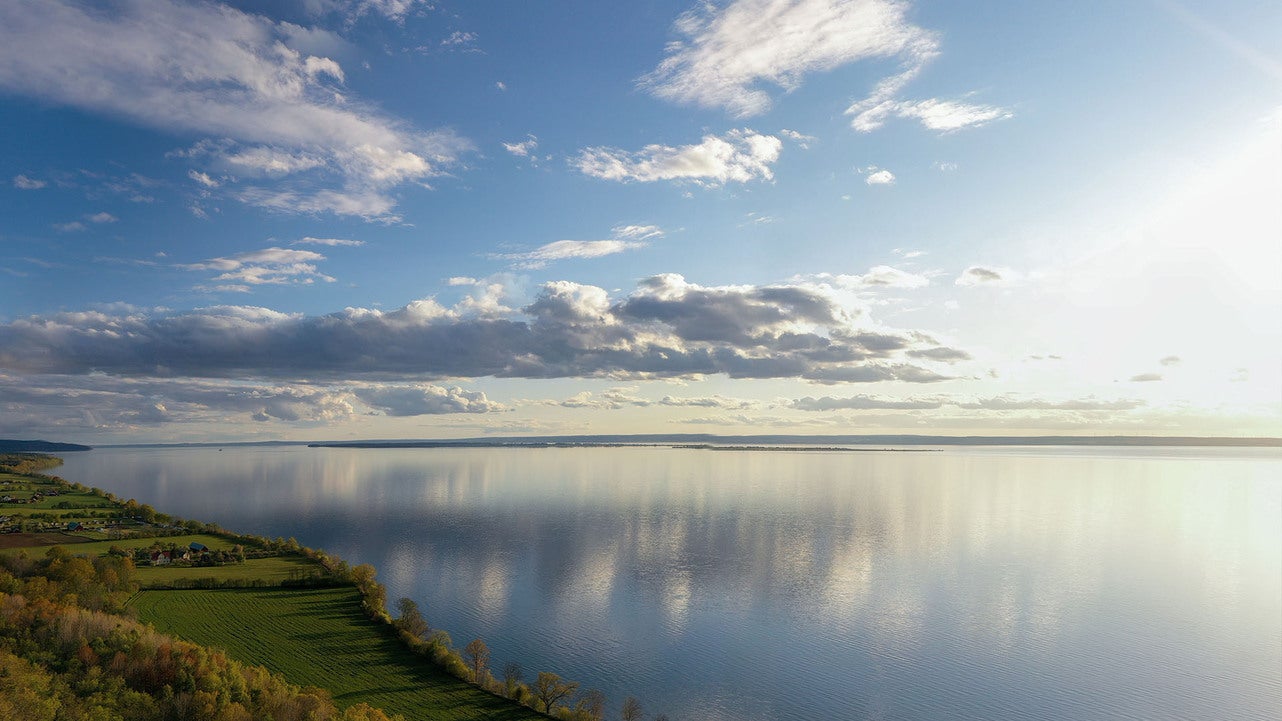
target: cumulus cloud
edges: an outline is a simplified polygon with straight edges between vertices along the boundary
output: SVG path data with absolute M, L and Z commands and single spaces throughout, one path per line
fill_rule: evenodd
M 760 134 L 749 129 L 735 129 L 722 136 L 706 135 L 699 144 L 675 147 L 655 144 L 634 152 L 604 147 L 585 148 L 573 163 L 579 171 L 589 176 L 608 180 L 650 182 L 663 180 L 686 181 L 712 186 L 722 185 L 728 182 L 744 182 L 773 179 L 772 165 L 780 155 L 782 144 L 777 137 Z
M 779 133 L 795 142 L 802 150 L 808 150 L 811 144 L 817 142 L 818 138 L 814 136 L 804 134 L 794 130 L 784 129 Z
M 536 378 L 581 377 L 666 378 L 722 374 L 737 378 L 801 378 L 823 383 L 884 381 L 936 382 L 948 377 L 905 360 L 906 351 L 937 346 L 921 333 L 861 329 L 862 310 L 846 306 L 829 285 L 803 283 L 749 286 L 700 286 L 672 273 L 643 279 L 634 291 L 616 300 L 602 288 L 560 280 L 544 284 L 533 301 L 518 311 L 470 297 L 451 308 L 427 298 L 390 312 L 356 307 L 323 316 L 301 316 L 248 306 L 220 306 L 173 313 L 133 310 L 72 312 L 24 318 L 0 325 L 0 368 L 23 373 L 84 374 L 97 371 L 122 376 L 169 376 L 346 379 L 426 381 L 431 379 L 486 376 Z M 289 272 L 271 268 L 311 264 L 310 251 L 273 248 L 196 264 L 247 283 L 278 275 L 282 282 L 298 282 Z
M 352 392 L 363 403 L 390 416 L 411 416 L 462 413 L 487 413 L 506 410 L 503 405 L 489 400 L 483 392 L 464 390 L 458 387 L 445 387 L 427 384 L 408 385 L 385 385 L 358 387 Z
M 200 133 L 227 140 L 205 146 L 207 161 L 221 167 L 290 177 L 292 193 L 310 198 L 308 208 L 341 214 L 385 215 L 394 203 L 386 191 L 398 184 L 433 177 L 469 146 L 449 132 L 420 132 L 343 92 L 343 70 L 331 59 L 302 52 L 302 37 L 327 35 L 325 31 L 302 28 L 213 3 L 187 3 L 174 0 L 122 0 L 108 14 L 68 0 L 18 0 L 0 6 L 0 89 L 95 113 L 102 113 L 169 132 Z M 358 206 L 328 201 L 319 191 L 334 192 L 337 184 L 345 196 L 379 195 L 385 202 Z M 273 196 L 244 192 L 235 196 L 250 203 Z
M 205 423 L 223 421 L 233 417 L 264 421 L 316 423 L 343 420 L 353 415 L 352 394 L 347 390 L 288 383 L 255 383 L 165 378 L 129 378 L 95 374 L 76 376 L 55 375 L 13 376 L 0 373 L 0 397 L 15 410 L 22 409 L 43 425 L 57 427 L 106 429 L 165 423 Z
M 264 249 L 242 253 L 233 256 L 213 258 L 197 263 L 182 265 L 183 269 L 222 271 L 219 275 L 213 277 L 212 282 L 254 285 L 310 284 L 317 280 L 331 282 L 335 279 L 318 271 L 315 262 L 325 260 L 325 255 L 312 251 L 272 247 Z M 228 290 L 241 289 L 230 285 L 221 289 Z
M 515 261 L 518 267 L 529 269 L 541 268 L 553 261 L 578 258 L 583 259 L 601 257 L 646 247 L 650 238 L 661 236 L 665 233 L 656 226 L 627 225 L 615 227 L 612 231 L 613 238 L 604 240 L 562 240 L 551 242 L 531 251 L 519 253 L 491 254 L 492 258 Z
M 46 181 L 31 178 L 25 175 L 19 174 L 13 178 L 13 183 L 14 187 L 24 190 L 32 190 L 44 188 L 48 185 Z
M 891 171 L 874 167 L 868 169 L 865 179 L 865 183 L 869 185 L 893 185 L 897 179 Z

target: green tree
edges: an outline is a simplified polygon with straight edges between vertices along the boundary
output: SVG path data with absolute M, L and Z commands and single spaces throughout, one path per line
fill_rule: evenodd
M 431 627 L 423 617 L 416 603 L 411 598 L 403 597 L 397 601 L 397 608 L 399 615 L 395 623 L 397 628 L 419 639 L 427 639 L 431 633 Z
M 532 691 L 535 697 L 541 702 L 544 713 L 551 714 L 553 707 L 569 697 L 577 691 L 579 684 L 575 682 L 565 681 L 559 675 L 548 672 L 540 672 L 537 677 Z
M 642 706 L 638 699 L 633 696 L 627 696 L 623 703 L 620 716 L 623 721 L 641 721 L 644 714 Z

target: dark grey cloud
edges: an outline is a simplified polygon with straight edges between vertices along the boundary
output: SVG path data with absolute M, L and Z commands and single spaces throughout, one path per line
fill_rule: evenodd
M 259 307 L 220 306 L 175 313 L 114 309 L 63 313 L 19 319 L 0 326 L 0 370 L 28 374 L 106 374 L 124 377 L 299 379 L 318 382 L 421 381 L 445 378 L 670 377 L 721 374 L 736 378 L 802 378 L 824 383 L 888 381 L 933 382 L 949 378 L 929 369 L 902 362 L 904 353 L 934 361 L 941 352 L 925 334 L 857 330 L 858 313 L 839 304 L 831 287 L 811 284 L 714 287 L 697 286 L 673 274 L 644 279 L 633 293 L 615 301 L 601 288 L 562 281 L 546 283 L 532 302 L 518 312 L 443 307 L 429 298 L 392 311 L 353 308 L 323 316 L 290 315 Z
M 931 348 L 910 350 L 906 352 L 907 357 L 920 358 L 950 363 L 968 360 L 971 360 L 971 355 L 963 350 L 947 347 L 940 346 Z

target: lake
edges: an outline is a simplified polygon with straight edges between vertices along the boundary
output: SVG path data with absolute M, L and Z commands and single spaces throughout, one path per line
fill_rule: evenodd
M 675 721 L 882 719 L 1261 719 L 1282 717 L 1282 453 L 1277 449 L 1147 448 L 947 448 L 932 452 L 724 451 L 655 447 L 597 448 L 319 449 L 284 447 L 105 449 L 67 455 L 60 475 L 175 514 L 254 534 L 288 537 L 377 568 L 390 600 L 413 597 L 433 626 L 449 631 L 459 648 L 478 635 L 489 644 L 496 676 L 508 661 L 519 661 L 527 679 L 546 669 L 607 693 L 614 717 L 625 694 L 637 695 L 650 715 L 664 711 Z

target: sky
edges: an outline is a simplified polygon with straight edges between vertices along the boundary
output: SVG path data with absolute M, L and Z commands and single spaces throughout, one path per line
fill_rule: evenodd
M 911 2 L 892 0 L 738 0 L 625 3 L 384 0 L 287 0 L 251 2 L 0 0 L 0 436 L 92 443 L 474 437 L 609 433 L 1282 436 L 1282 32 L 1282 5 L 1268 0 L 1109 3 Z

